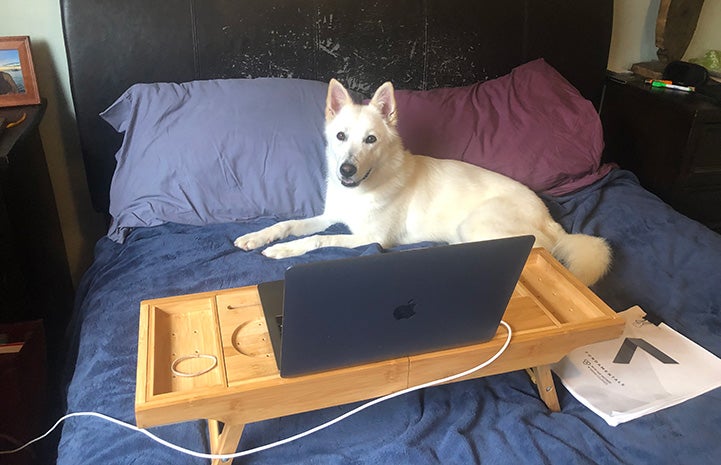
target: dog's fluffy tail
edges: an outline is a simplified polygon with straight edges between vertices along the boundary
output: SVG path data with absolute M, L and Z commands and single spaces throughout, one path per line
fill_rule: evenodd
M 611 262 L 611 249 L 603 238 L 582 234 L 565 234 L 559 234 L 558 239 L 551 252 L 564 265 L 580 280 L 585 284 L 589 286 L 598 281 L 609 269 Z

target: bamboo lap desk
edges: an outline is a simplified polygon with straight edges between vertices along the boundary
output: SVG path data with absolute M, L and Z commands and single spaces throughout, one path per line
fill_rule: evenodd
M 199 419 L 209 419 L 211 453 L 224 454 L 236 451 L 244 425 L 248 423 L 377 397 L 464 371 L 483 362 L 499 350 L 507 336 L 502 326 L 494 338 L 484 343 L 292 378 L 281 378 L 276 364 L 256 286 L 141 301 L 139 345 L 135 411 L 137 425 L 142 428 Z M 540 397 L 553 412 L 560 409 L 549 366 L 577 347 L 620 336 L 624 321 L 599 298 L 575 278 L 544 249 L 532 250 L 503 318 L 513 328 L 513 338 L 505 353 L 491 365 L 464 379 L 528 369 L 537 385 Z M 196 376 L 181 376 L 211 369 Z

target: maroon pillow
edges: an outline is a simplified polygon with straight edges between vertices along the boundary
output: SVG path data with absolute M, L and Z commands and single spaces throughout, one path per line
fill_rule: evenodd
M 496 79 L 461 88 L 443 88 L 426 91 L 397 90 L 395 94 L 398 112 L 398 130 L 407 149 L 413 153 L 441 158 L 459 159 L 506 175 L 526 185 L 535 191 L 556 195 L 562 195 L 588 185 L 601 178 L 612 169 L 611 165 L 600 163 L 603 146 L 602 129 L 600 120 L 591 102 L 587 100 L 553 68 L 541 58 L 513 69 L 509 74 Z

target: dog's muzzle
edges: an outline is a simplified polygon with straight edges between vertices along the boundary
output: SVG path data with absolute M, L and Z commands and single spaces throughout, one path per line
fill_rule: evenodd
M 370 174 L 371 169 L 360 179 L 356 180 L 355 177 L 357 173 L 357 167 L 351 163 L 345 162 L 340 165 L 339 171 L 341 184 L 346 187 L 357 187 L 362 182 L 367 179 Z

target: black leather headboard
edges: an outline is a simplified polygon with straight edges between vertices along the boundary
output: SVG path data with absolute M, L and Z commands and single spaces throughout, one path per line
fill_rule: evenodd
M 63 23 L 76 116 L 93 206 L 99 211 L 108 212 L 109 188 L 121 137 L 97 116 L 132 84 L 139 82 L 172 81 L 237 77 L 292 77 L 327 81 L 333 76 L 354 90 L 367 94 L 388 79 L 399 89 L 420 89 L 462 85 L 503 75 L 518 65 L 542 56 L 594 102 L 598 98 L 606 66 L 612 23 L 613 0 L 394 0 L 390 1 L 340 0 L 61 0 Z

